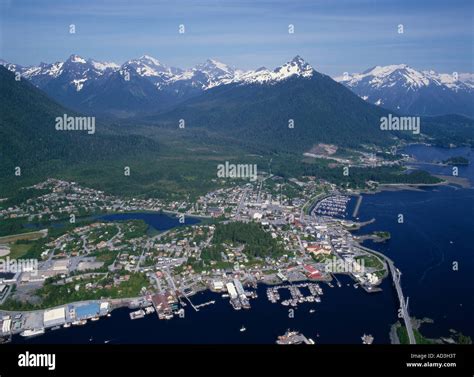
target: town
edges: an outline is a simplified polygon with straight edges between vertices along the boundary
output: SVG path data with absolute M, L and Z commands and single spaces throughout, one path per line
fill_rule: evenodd
M 377 286 L 389 274 L 386 260 L 361 245 L 351 231 L 365 225 L 350 220 L 348 204 L 359 195 L 349 190 L 343 192 L 334 185 L 311 176 L 301 180 L 283 178 L 260 172 L 256 182 L 242 181 L 206 194 L 193 202 L 167 202 L 156 199 L 122 199 L 72 182 L 51 179 L 25 189 L 24 200 L 0 209 L 0 220 L 23 221 L 31 225 L 31 229 L 1 238 L 3 258 L 38 258 L 38 270 L 3 271 L 0 275 L 1 334 L 5 340 L 13 334 L 32 336 L 44 333 L 45 329 L 80 325 L 110 314 L 113 309 L 124 306 L 136 310 L 129 315 L 134 320 L 155 312 L 159 319 L 183 317 L 185 309 L 198 310 L 214 302 L 193 305 L 192 295 L 205 290 L 219 292 L 235 310 L 248 310 L 257 296 L 255 289 L 261 283 L 269 285 L 267 296 L 271 302 L 278 303 L 280 289 L 289 289 L 292 298 L 279 302 L 285 306 L 295 306 L 303 302 L 320 302 L 323 291 L 318 282 L 332 286 L 341 285 L 335 274 L 347 274 L 354 280 L 354 287 L 373 293 L 381 289 Z M 133 217 L 122 219 L 119 214 L 144 214 L 165 215 L 177 223 L 161 232 Z

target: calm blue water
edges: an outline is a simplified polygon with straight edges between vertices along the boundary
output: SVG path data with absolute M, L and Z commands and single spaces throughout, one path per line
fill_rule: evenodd
M 473 188 L 463 189 L 452 185 L 445 187 L 428 188 L 420 192 L 407 191 L 391 192 L 384 192 L 374 195 L 364 195 L 360 213 L 361 220 L 367 220 L 373 217 L 377 220 L 357 233 L 363 233 L 376 230 L 387 230 L 392 233 L 392 238 L 388 243 L 382 244 L 367 243 L 368 246 L 380 251 L 391 257 L 402 272 L 402 285 L 405 295 L 410 297 L 410 314 L 419 317 L 428 317 L 434 319 L 435 324 L 423 326 L 423 332 L 429 336 L 437 336 L 448 335 L 448 330 L 452 328 L 474 337 L 474 303 L 473 296 L 474 280 L 472 276 L 474 269 L 474 245 L 472 235 L 474 228 L 474 192 Z M 466 167 L 459 167 L 459 177 L 467 178 L 474 185 L 474 169 L 472 152 L 469 148 L 443 149 L 416 145 L 404 150 L 422 162 L 414 165 L 436 174 L 450 175 L 453 168 L 426 164 L 435 161 L 445 160 L 449 157 L 463 155 L 472 163 Z M 404 224 L 398 224 L 398 214 L 404 214 Z M 458 262 L 459 270 L 453 272 L 453 262 Z
M 43 336 L 26 340 L 30 343 L 102 343 L 106 340 L 113 340 L 109 343 L 274 343 L 278 335 L 282 335 L 289 328 L 299 330 L 319 343 L 361 343 L 361 337 L 364 332 L 369 332 L 375 335 L 375 341 L 380 343 L 389 342 L 388 334 L 390 324 L 396 320 L 395 315 L 394 297 L 389 284 L 384 284 L 387 292 L 369 295 L 361 289 L 354 289 L 345 285 L 341 288 L 330 288 L 322 284 L 324 292 L 321 303 L 306 303 L 297 307 L 293 320 L 288 315 L 288 308 L 278 304 L 271 304 L 266 297 L 266 286 L 259 286 L 258 291 L 259 297 L 251 302 L 252 308 L 247 311 L 235 311 L 226 299 L 215 293 L 205 292 L 192 297 L 193 303 L 198 304 L 212 299 L 217 303 L 205 307 L 196 312 L 187 305 L 184 319 L 175 318 L 169 321 L 159 320 L 155 314 L 133 321 L 128 317 L 129 309 L 120 309 L 112 312 L 112 317 L 100 319 L 85 326 L 49 331 Z M 17 335 L 13 341 L 21 343 L 26 341 Z M 243 324 L 248 331 L 243 332 L 239 331 Z M 311 308 L 317 309 L 315 313 L 308 313 Z M 349 279 L 339 279 L 343 282 L 350 282 Z M 384 316 L 384 321 L 376 319 Z
M 294 318 L 288 318 L 288 308 L 268 301 L 265 294 L 266 286 L 259 286 L 259 298 L 251 301 L 252 308 L 248 311 L 234 311 L 226 299 L 207 291 L 191 298 L 195 304 L 216 299 L 216 304 L 204 307 L 197 313 L 187 305 L 185 319 L 176 318 L 168 321 L 159 321 L 155 314 L 132 322 L 128 317 L 129 309 L 120 309 L 112 312 L 112 317 L 100 319 L 85 326 L 46 332 L 44 336 L 27 340 L 31 343 L 103 343 L 106 339 L 113 343 L 272 343 L 289 328 L 298 330 L 318 343 L 361 343 L 360 337 L 364 333 L 371 333 L 375 338 L 375 343 L 389 343 L 389 326 L 395 322 L 398 301 L 390 280 L 385 280 L 382 285 L 383 292 L 369 294 L 360 289 L 353 289 L 351 280 L 341 277 L 342 288 L 330 288 L 322 284 L 324 292 L 321 303 L 304 303 L 296 309 Z M 410 314 L 419 318 L 430 317 L 436 322 L 422 326 L 423 334 L 434 337 L 448 335 L 451 327 L 474 338 L 474 306 L 473 293 L 474 250 L 472 236 L 474 228 L 474 190 L 450 186 L 425 189 L 421 192 L 409 191 L 385 192 L 373 195 L 365 195 L 359 213 L 361 220 L 376 218 L 375 222 L 358 232 L 365 233 L 376 230 L 386 230 L 392 233 L 392 240 L 382 244 L 366 243 L 371 247 L 385 253 L 391 257 L 402 272 L 402 285 L 405 295 L 409 297 Z M 451 156 L 464 155 L 471 160 L 471 166 L 459 168 L 459 176 L 469 178 L 473 183 L 474 175 L 471 151 L 467 149 L 450 150 L 420 146 L 411 146 L 405 150 L 423 161 L 443 160 Z M 452 168 L 429 165 L 423 165 L 424 169 L 439 173 L 449 174 Z M 404 224 L 399 224 L 396 218 L 400 213 L 404 215 Z M 459 271 L 453 271 L 452 266 L 453 261 L 459 262 Z M 17 336 L 13 341 L 21 343 L 26 340 Z M 243 324 L 247 329 L 246 333 L 238 331 Z M 317 309 L 314 314 L 308 313 L 311 308 Z

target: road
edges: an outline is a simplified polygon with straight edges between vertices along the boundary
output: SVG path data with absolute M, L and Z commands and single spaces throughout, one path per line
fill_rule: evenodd
M 247 196 L 248 188 L 245 188 L 243 192 L 237 209 L 235 217 L 238 222 L 240 219 L 240 213 L 245 202 L 245 200 Z
M 400 304 L 400 308 L 402 312 L 402 316 L 404 320 L 408 335 L 410 344 L 416 344 L 416 340 L 414 336 L 413 329 L 405 299 L 402 290 L 400 283 L 400 278 L 401 274 L 399 270 L 395 266 L 393 261 L 389 258 L 383 254 L 376 251 L 359 245 L 358 247 L 368 252 L 376 255 L 384 259 L 387 263 L 389 267 L 394 285 L 395 285 L 397 294 Z

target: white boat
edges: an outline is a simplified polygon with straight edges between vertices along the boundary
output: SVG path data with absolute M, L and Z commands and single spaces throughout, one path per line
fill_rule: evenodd
M 131 319 L 133 320 L 143 318 L 145 315 L 145 311 L 141 309 L 140 310 L 134 311 L 129 314 L 130 318 Z
M 146 314 L 150 314 L 155 312 L 155 308 L 154 310 L 153 306 L 148 306 L 150 307 L 146 307 L 145 310 Z
M 310 308 L 309 313 L 314 313 L 315 311 L 315 309 L 311 309 Z
M 91 318 L 91 321 L 95 321 L 99 320 L 99 317 L 95 317 Z
M 25 337 L 29 337 L 41 335 L 45 333 L 45 329 L 43 328 L 35 328 L 37 329 L 32 329 L 26 330 L 20 333 L 20 336 Z
M 374 339 L 374 337 L 370 334 L 366 335 L 365 333 L 361 338 L 362 339 L 362 343 L 365 344 L 372 344 Z
M 71 326 L 71 323 L 65 323 L 63 326 L 63 328 L 67 328 Z
M 240 330 L 240 332 L 242 332 L 246 331 L 246 329 L 243 325 Z
M 78 321 L 73 321 L 72 324 L 74 326 L 81 326 L 86 324 L 87 322 L 87 320 L 76 320 Z

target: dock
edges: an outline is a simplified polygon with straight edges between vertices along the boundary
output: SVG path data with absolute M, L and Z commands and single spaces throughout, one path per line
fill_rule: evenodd
M 182 294 L 187 300 L 195 311 L 198 312 L 199 310 L 199 308 L 193 304 L 187 295 L 183 292 Z
M 356 205 L 353 212 L 352 217 L 356 218 L 358 214 L 359 209 L 362 201 L 363 197 L 362 195 L 359 195 L 358 198 Z
M 210 301 L 196 305 L 195 308 L 195 309 L 199 309 L 199 308 L 214 304 L 215 304 L 215 301 L 213 300 L 211 301 Z

